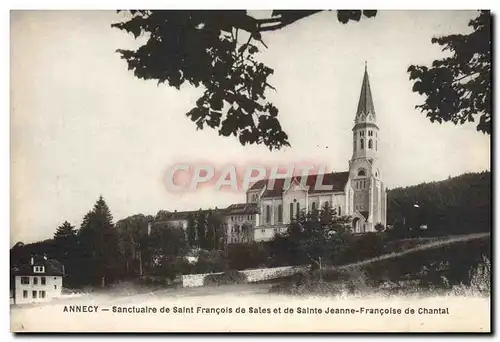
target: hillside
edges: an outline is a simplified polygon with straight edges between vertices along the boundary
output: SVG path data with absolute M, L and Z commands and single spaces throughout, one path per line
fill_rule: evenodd
M 388 191 L 388 225 L 400 226 L 405 222 L 408 227 L 414 227 L 426 224 L 429 232 L 448 234 L 483 232 L 490 231 L 491 223 L 491 175 L 489 171 L 477 173 L 469 173 L 445 180 L 405 187 L 397 188 Z M 413 205 L 418 202 L 418 209 Z

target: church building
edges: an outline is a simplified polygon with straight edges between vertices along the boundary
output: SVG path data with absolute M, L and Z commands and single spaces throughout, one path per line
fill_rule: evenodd
M 336 211 L 337 215 L 346 215 L 352 217 L 352 229 L 354 233 L 374 232 L 377 224 L 386 225 L 387 196 L 379 163 L 379 128 L 377 124 L 377 118 L 371 92 L 368 72 L 366 66 L 361 88 L 361 92 L 354 120 L 352 147 L 352 156 L 348 166 L 348 171 L 317 175 L 309 175 L 306 180 L 301 182 L 301 177 L 294 177 L 290 179 L 275 179 L 274 184 L 270 184 L 268 179 L 256 182 L 247 192 L 247 203 L 255 203 L 260 211 L 254 230 L 254 241 L 260 241 L 270 240 L 278 232 L 286 231 L 287 224 L 302 210 L 307 211 L 322 207 L 327 201 Z M 317 187 L 319 177 L 321 184 L 330 187 Z

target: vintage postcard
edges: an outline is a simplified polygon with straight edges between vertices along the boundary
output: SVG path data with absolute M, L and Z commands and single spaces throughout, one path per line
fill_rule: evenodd
M 491 333 L 491 136 L 492 132 L 491 13 L 487 10 L 273 10 L 104 10 L 100 11 L 12 10 L 10 16 L 11 225 L 10 230 L 10 326 L 12 332 L 446 332 Z

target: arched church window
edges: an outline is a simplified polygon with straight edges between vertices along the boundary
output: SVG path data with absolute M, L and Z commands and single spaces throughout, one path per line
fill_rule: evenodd
M 267 205 L 266 208 L 266 219 L 267 223 L 270 223 L 271 222 L 271 218 L 270 205 Z
M 297 217 L 299 215 L 300 211 L 300 204 L 298 201 L 296 204 Z
M 358 172 L 358 176 L 366 176 L 366 173 L 364 169 L 360 169 Z
M 329 202 L 327 200 L 325 203 L 326 208 L 327 207 L 329 206 Z
M 313 211 L 316 210 L 316 203 L 314 202 L 312 202 L 312 209 Z
M 293 219 L 293 203 L 290 203 L 290 221 L 294 220 Z
M 280 224 L 283 220 L 282 206 L 280 203 L 278 206 L 278 221 Z
M 356 144 L 356 141 L 354 141 L 354 151 L 356 151 L 356 146 L 357 148 Z
M 339 206 L 338 209 L 338 215 L 341 216 L 341 206 Z
M 371 138 L 368 143 L 368 148 L 371 149 L 373 148 L 373 143 Z
M 362 138 L 360 141 L 360 149 L 363 150 L 364 148 L 364 141 Z

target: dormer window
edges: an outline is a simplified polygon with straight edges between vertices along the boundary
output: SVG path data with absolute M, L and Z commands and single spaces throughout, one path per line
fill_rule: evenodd
M 45 270 L 44 266 L 34 266 L 33 269 L 34 273 L 44 273 L 45 271 Z

